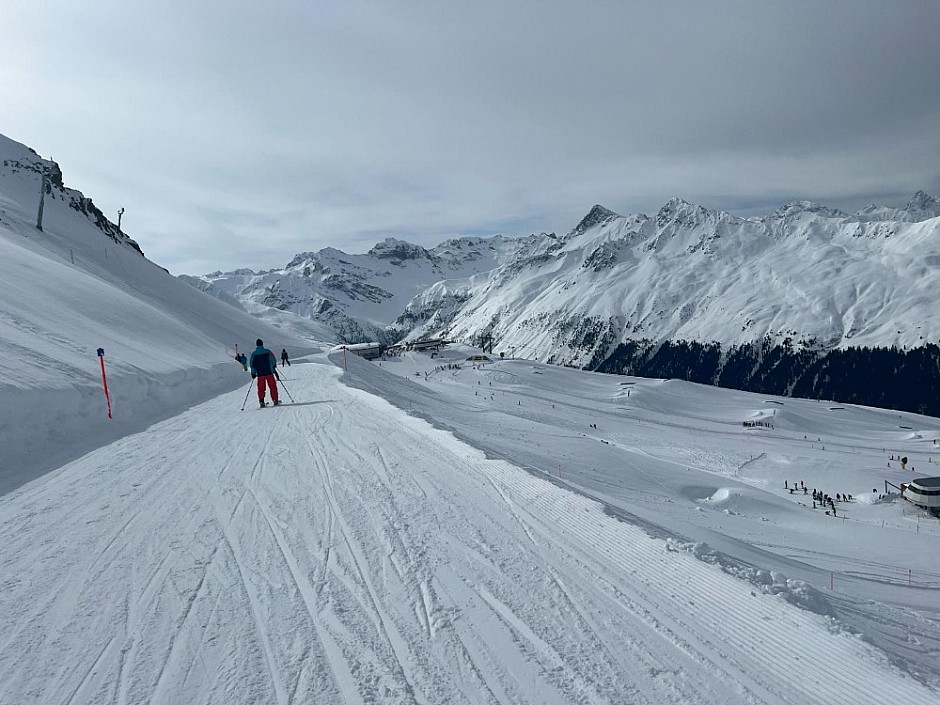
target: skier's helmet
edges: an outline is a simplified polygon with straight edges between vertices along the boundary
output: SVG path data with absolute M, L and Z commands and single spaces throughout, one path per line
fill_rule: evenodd
M 258 347 L 262 347 L 263 346 L 263 342 L 260 338 L 256 340 L 256 344 Z

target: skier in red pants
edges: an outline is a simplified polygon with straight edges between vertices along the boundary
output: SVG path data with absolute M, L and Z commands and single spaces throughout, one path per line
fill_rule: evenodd
M 273 353 L 263 346 L 263 342 L 260 338 L 255 341 L 257 346 L 250 357 L 249 362 L 252 378 L 258 378 L 258 390 L 259 404 L 261 408 L 266 407 L 265 398 L 266 387 L 270 387 L 270 393 L 274 406 L 280 405 L 276 381 L 277 373 L 277 360 Z

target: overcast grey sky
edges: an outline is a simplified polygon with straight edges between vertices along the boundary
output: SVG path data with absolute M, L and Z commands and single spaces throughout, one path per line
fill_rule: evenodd
M 869 203 L 903 205 L 918 188 L 940 193 L 940 0 L 684 0 L 632 1 L 348 0 L 270 1 L 4 0 L 0 16 L 0 132 L 60 162 L 68 185 L 81 190 L 112 218 L 124 206 L 124 227 L 152 259 L 177 274 L 247 267 L 284 266 L 296 252 L 333 246 L 353 254 L 390 235 L 429 246 L 461 234 L 567 232 L 597 202 L 620 213 L 655 212 L 671 195 L 741 214 L 765 213 L 797 197 L 853 210 Z

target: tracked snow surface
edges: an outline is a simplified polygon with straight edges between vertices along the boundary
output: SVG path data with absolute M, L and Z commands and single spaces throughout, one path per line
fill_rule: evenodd
M 934 558 L 940 527 L 868 492 L 881 470 L 882 444 L 927 452 L 940 431 L 937 421 L 903 415 L 918 430 L 905 438 L 889 413 L 789 400 L 777 412 L 755 395 L 633 379 L 628 397 L 615 379 L 517 361 L 443 371 L 419 358 L 372 365 L 354 358 L 347 373 L 319 356 L 283 374 L 294 405 L 240 412 L 241 391 L 229 393 L 95 451 L 0 499 L 0 702 L 21 703 L 834 703 L 935 703 L 938 696 L 938 575 Z M 855 494 L 834 519 L 781 489 L 784 477 Z M 447 406 L 459 407 L 437 425 L 460 424 L 458 434 L 487 440 L 489 455 L 419 417 Z M 777 419 L 775 429 L 754 435 L 740 417 Z M 808 428 L 825 435 L 826 449 L 801 437 Z M 392 395 L 395 405 L 344 382 Z M 712 535 L 714 546 L 692 539 Z

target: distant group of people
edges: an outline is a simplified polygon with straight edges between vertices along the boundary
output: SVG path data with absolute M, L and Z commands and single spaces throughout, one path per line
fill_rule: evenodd
M 245 371 L 250 371 L 252 379 L 257 379 L 259 404 L 262 408 L 267 406 L 265 399 L 266 393 L 269 388 L 273 405 L 280 405 L 277 383 L 279 376 L 277 370 L 277 359 L 272 351 L 264 347 L 263 340 L 259 338 L 256 342 L 256 347 L 249 357 L 242 353 L 235 354 L 235 360 L 240 363 Z M 281 350 L 281 367 L 291 365 L 286 349 Z
M 831 514 L 837 517 L 837 512 L 835 502 L 847 502 L 852 500 L 852 495 L 845 493 L 837 493 L 834 499 L 826 493 L 813 489 L 813 498 L 814 502 L 813 507 L 816 508 L 817 501 L 822 508 L 829 507 L 829 511 L 825 511 L 827 515 Z
M 805 485 L 801 479 L 798 487 L 795 482 L 791 487 L 786 479 L 785 480 L 784 485 L 785 489 L 788 489 L 790 494 L 794 494 L 798 491 L 802 491 L 803 494 L 808 494 L 808 489 Z M 815 495 L 815 489 L 814 491 L 814 497 Z
M 820 508 L 824 508 L 829 507 L 829 511 L 825 511 L 827 515 L 831 514 L 836 516 L 836 511 L 835 502 L 845 502 L 852 501 L 852 495 L 847 493 L 836 493 L 834 498 L 827 494 L 812 488 L 813 509 L 816 509 L 818 504 Z M 809 489 L 801 479 L 798 485 L 795 481 L 792 485 L 786 480 L 784 482 L 784 488 L 788 490 L 790 494 L 801 493 L 805 495 L 809 495 Z

